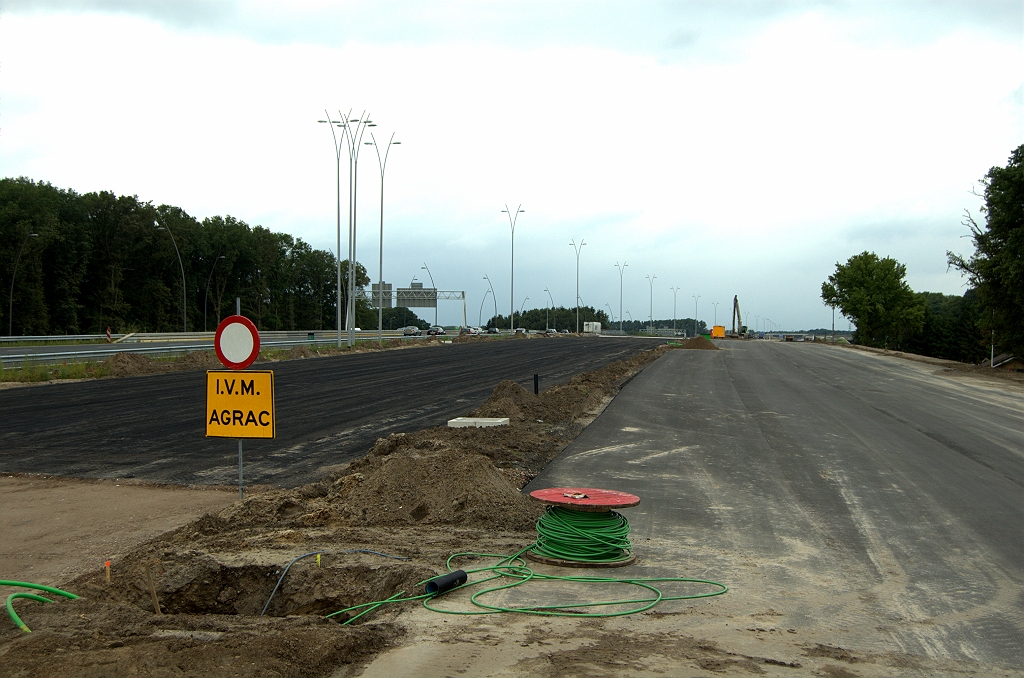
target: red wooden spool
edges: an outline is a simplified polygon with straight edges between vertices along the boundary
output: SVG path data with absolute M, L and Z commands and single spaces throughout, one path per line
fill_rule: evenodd
M 578 511 L 593 512 L 602 512 L 636 506 L 640 503 L 640 498 L 636 495 L 616 491 L 593 488 L 549 488 L 534 491 L 530 493 L 531 497 L 544 503 Z

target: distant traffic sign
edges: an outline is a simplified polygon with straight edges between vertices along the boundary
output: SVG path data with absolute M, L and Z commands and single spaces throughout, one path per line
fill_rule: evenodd
M 239 315 L 234 315 L 226 318 L 221 322 L 216 331 L 214 343 L 217 357 L 225 367 L 236 370 L 245 369 L 255 361 L 258 356 L 260 348 L 259 332 L 253 323 L 246 317 Z
M 207 371 L 206 436 L 232 438 L 274 438 L 276 433 L 274 411 L 274 384 L 272 371 L 249 371 L 244 373 L 224 371 Z

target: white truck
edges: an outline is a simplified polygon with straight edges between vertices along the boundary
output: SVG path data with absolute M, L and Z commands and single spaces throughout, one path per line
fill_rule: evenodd
M 583 332 L 586 334 L 599 334 L 601 331 L 601 322 L 583 322 Z

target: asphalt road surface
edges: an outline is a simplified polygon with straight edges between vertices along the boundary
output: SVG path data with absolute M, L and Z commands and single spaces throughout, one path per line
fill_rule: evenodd
M 244 441 L 244 482 L 289 487 L 312 481 L 340 465 L 365 454 L 379 436 L 440 425 L 481 405 L 500 380 L 512 379 L 531 389 L 535 372 L 540 375 L 542 389 L 656 345 L 654 341 L 622 338 L 571 338 L 493 341 L 278 362 L 263 366 L 275 371 L 276 439 Z M 128 478 L 183 484 L 229 484 L 237 482 L 237 442 L 229 439 L 205 438 L 205 372 L 197 371 L 0 390 L 0 471 L 53 474 L 89 478 Z
M 622 511 L 630 519 L 639 561 L 627 570 L 635 576 L 699 576 L 726 582 L 732 591 L 701 606 L 678 607 L 682 626 L 693 620 L 700 636 L 746 643 L 747 652 L 787 652 L 832 652 L 842 662 L 858 661 L 816 642 L 870 654 L 864 661 L 913 668 L 913 657 L 980 663 L 989 667 L 1024 667 L 1024 397 L 1019 386 L 994 386 L 984 381 L 946 378 L 936 367 L 836 347 L 725 340 L 722 351 L 674 351 L 632 379 L 601 416 L 525 489 L 568 486 L 615 489 L 641 495 L 642 505 Z

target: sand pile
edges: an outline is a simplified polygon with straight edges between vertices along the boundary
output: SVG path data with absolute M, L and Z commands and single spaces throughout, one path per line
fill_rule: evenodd
M 713 342 L 702 336 L 695 336 L 697 337 L 690 338 L 680 343 L 680 344 L 677 348 L 685 349 L 708 350 L 721 350 Z
M 303 345 L 297 345 L 288 350 L 283 359 L 303 359 L 315 357 L 318 355 L 308 347 Z
M 122 377 L 146 374 L 151 374 L 170 371 L 169 365 L 165 363 L 159 363 L 144 355 L 135 353 L 118 353 L 103 361 L 103 366 L 107 368 L 111 376 Z
M 512 530 L 530 530 L 540 513 L 540 507 L 519 492 L 517 488 L 499 472 L 487 457 L 452 446 L 447 440 L 439 439 L 414 442 L 400 433 L 378 441 L 369 455 L 352 467 L 359 470 L 336 481 L 327 499 L 332 503 L 340 501 L 339 513 L 352 524 L 371 525 L 416 524 L 470 525 L 477 528 Z
M 210 351 L 196 351 L 183 356 L 173 363 L 174 370 L 209 370 L 224 369 L 224 367 L 214 353 Z

